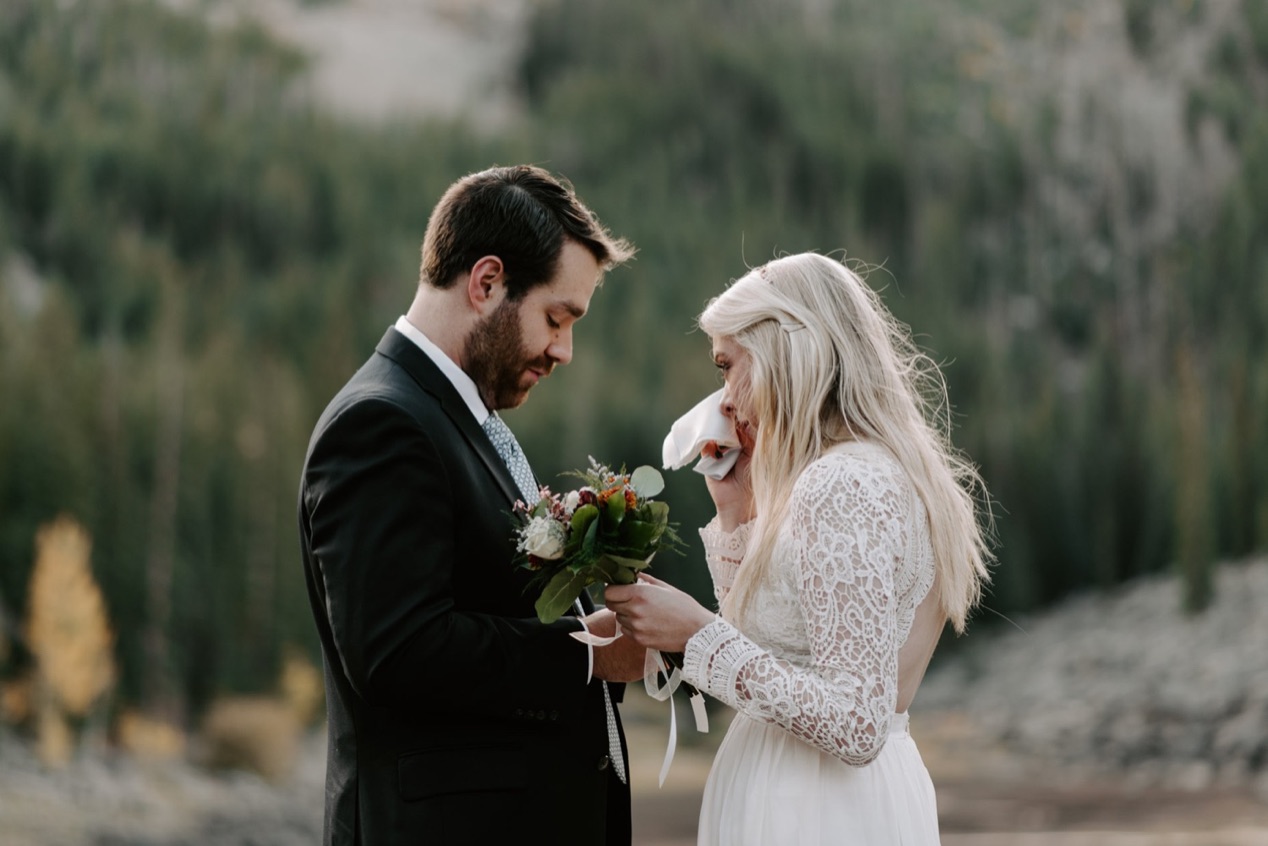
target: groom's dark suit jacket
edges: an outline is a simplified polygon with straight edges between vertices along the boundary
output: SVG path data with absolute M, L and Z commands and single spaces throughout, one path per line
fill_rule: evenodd
M 329 733 L 324 843 L 330 846 L 414 846 L 418 844 L 629 843 L 629 790 L 616 779 L 608 754 L 605 710 L 600 682 L 585 683 L 586 647 L 567 635 L 582 628 L 574 616 L 544 626 L 534 616 L 535 591 L 526 591 L 528 573 L 513 566 L 511 506 L 519 496 L 509 472 L 455 388 L 423 351 L 390 328 L 373 355 L 326 408 L 312 435 L 301 483 L 298 519 L 308 590 L 324 654 Z

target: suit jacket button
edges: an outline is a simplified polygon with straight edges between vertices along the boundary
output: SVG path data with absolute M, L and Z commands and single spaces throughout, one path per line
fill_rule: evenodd
M 597 767 L 598 771 L 604 771 L 610 766 L 611 760 L 609 756 L 605 754 L 599 759 Z
M 557 710 L 552 710 L 549 715 L 549 719 L 553 721 L 557 720 L 559 715 Z
M 522 718 L 524 715 L 524 710 L 521 708 L 517 708 L 514 713 L 515 718 Z
M 538 720 L 546 720 L 546 712 L 543 710 L 539 710 L 536 716 Z

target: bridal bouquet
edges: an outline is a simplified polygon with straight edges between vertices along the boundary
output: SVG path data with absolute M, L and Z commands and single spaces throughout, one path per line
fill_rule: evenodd
M 633 584 L 660 549 L 675 549 L 683 544 L 668 519 L 668 504 L 651 499 L 662 492 L 665 484 L 658 470 L 642 465 L 627 475 L 624 468 L 616 472 L 590 457 L 590 469 L 569 473 L 585 482 L 579 489 L 560 495 L 542 486 L 537 503 L 516 502 L 514 513 L 522 521 L 517 530 L 518 565 L 535 573 L 534 582 L 544 586 L 534 608 L 542 623 L 551 623 L 563 615 L 590 583 Z M 680 685 L 689 694 L 698 731 L 707 732 L 708 726 L 702 693 L 681 679 L 682 654 L 646 650 L 644 681 L 650 697 L 665 702 Z M 660 775 L 662 786 L 673 758 L 676 741 L 676 716 L 671 702 L 670 738 Z M 572 637 L 599 646 L 616 638 L 593 639 L 576 632 Z M 657 679 L 666 678 L 664 686 Z
M 589 469 L 568 474 L 584 481 L 582 488 L 560 495 L 543 486 L 537 503 L 516 502 L 514 512 L 522 522 L 517 531 L 518 565 L 535 573 L 534 583 L 543 587 L 534 607 L 542 623 L 552 623 L 565 613 L 585 588 L 592 584 L 633 584 L 659 550 L 680 547 L 681 541 L 668 519 L 668 504 L 651 499 L 663 491 L 664 481 L 657 469 L 642 465 L 630 473 L 614 471 L 591 458 Z

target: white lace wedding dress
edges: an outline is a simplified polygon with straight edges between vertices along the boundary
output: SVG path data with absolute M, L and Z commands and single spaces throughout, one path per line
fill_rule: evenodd
M 737 710 L 706 783 L 697 843 L 724 846 L 788 844 L 857 844 L 861 846 L 932 846 L 939 843 L 935 798 L 931 780 L 907 728 L 907 714 L 895 712 L 899 696 L 899 656 L 921 602 L 934 584 L 934 569 L 925 509 L 899 464 L 884 447 L 853 441 L 832 449 L 803 472 L 796 485 L 770 573 L 738 628 L 720 617 L 696 634 L 686 645 L 683 678 Z M 701 531 L 719 602 L 733 584 L 747 540 L 748 525 L 726 534 L 714 522 Z

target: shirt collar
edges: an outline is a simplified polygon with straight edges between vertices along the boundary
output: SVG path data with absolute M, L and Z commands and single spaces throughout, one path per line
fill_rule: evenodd
M 468 374 L 423 333 L 402 315 L 397 320 L 394 328 L 417 346 L 430 358 L 453 385 L 469 408 L 477 423 L 483 426 L 490 413 L 481 398 L 477 386 Z

